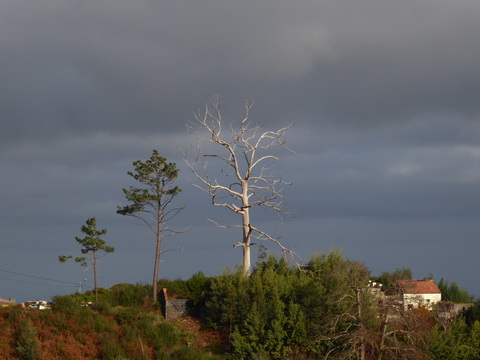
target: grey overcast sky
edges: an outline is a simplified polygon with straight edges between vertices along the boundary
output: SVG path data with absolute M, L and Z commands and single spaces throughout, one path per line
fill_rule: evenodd
M 365 263 L 375 274 L 409 266 L 417 279 L 431 274 L 454 281 L 479 296 L 480 216 L 480 2 L 475 0 L 296 0 L 189 0 L 0 0 L 0 200 L 0 297 L 33 300 L 73 292 L 80 280 L 93 287 L 91 271 L 85 272 L 75 263 L 59 264 L 58 255 L 80 253 L 74 238 L 87 218 L 96 216 L 99 227 L 110 231 L 105 238 L 117 251 L 100 260 L 99 283 L 107 288 L 116 283 L 150 282 L 153 262 L 153 238 L 137 221 L 116 214 L 116 206 L 125 204 L 122 188 L 133 184 L 127 174 L 135 160 L 148 158 L 154 148 L 181 168 L 178 185 L 184 189 L 176 204 L 187 206 L 171 226 L 191 227 L 188 233 L 167 240 L 163 249 L 183 248 L 182 252 L 166 252 L 160 267 L 160 277 L 187 278 L 199 270 L 210 276 L 241 262 L 241 250 L 231 248 L 241 235 L 234 231 L 217 229 L 204 219 L 208 216 L 234 222 L 234 218 L 211 206 L 208 198 L 188 183 L 190 176 L 178 150 L 196 142 L 185 130 L 185 124 L 215 94 L 220 94 L 227 123 L 241 118 L 244 97 L 256 100 L 251 119 L 272 130 L 293 121 L 294 126 L 287 134 L 288 144 L 297 154 L 284 153 L 276 168 L 292 185 L 284 190 L 291 218 L 283 222 L 263 211 L 257 211 L 255 221 L 305 258 L 321 249 L 342 248 L 345 256 Z

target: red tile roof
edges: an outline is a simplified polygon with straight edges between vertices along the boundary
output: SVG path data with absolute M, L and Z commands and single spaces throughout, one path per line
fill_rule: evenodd
M 404 293 L 411 294 L 441 294 L 441 291 L 433 280 L 398 280 L 397 283 Z

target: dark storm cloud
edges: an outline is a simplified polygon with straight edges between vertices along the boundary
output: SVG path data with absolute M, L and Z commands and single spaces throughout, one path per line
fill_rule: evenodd
M 128 131 L 145 132 L 148 127 L 162 125 L 162 131 L 180 130 L 187 116 L 215 92 L 237 101 L 245 96 L 254 97 L 259 103 L 262 119 L 267 122 L 272 118 L 307 121 L 313 125 L 328 121 L 358 125 L 411 118 L 419 114 L 437 114 L 447 112 L 469 117 L 478 115 L 478 103 L 475 98 L 479 84 L 479 26 L 474 14 L 480 5 L 463 1 L 461 6 L 436 1 L 391 3 L 381 1 L 313 2 L 228 2 L 218 1 L 196 2 L 106 1 L 100 2 L 52 1 L 25 2 L 4 2 L 1 10 L 2 38 L 1 97 L 3 117 L 10 120 L 2 136 L 50 135 L 90 131 L 92 127 L 118 132 Z
M 126 174 L 134 160 L 147 158 L 153 148 L 180 166 L 183 192 L 179 203 L 188 205 L 184 218 L 178 218 L 179 227 L 191 225 L 192 232 L 179 241 L 186 253 L 177 256 L 191 266 L 183 273 L 166 258 L 164 270 L 173 276 L 187 276 L 195 271 L 215 272 L 241 256 L 230 249 L 236 235 L 215 230 L 203 221 L 205 217 L 233 218 L 211 209 L 207 198 L 190 187 L 178 148 L 186 149 L 195 140 L 185 132 L 185 123 L 215 93 L 224 100 L 224 118 L 228 122 L 242 118 L 244 96 L 256 100 L 251 117 L 269 129 L 293 122 L 286 141 L 297 154 L 283 153 L 275 170 L 294 185 L 285 188 L 288 209 L 297 216 L 279 225 L 263 212 L 256 213 L 262 226 L 283 238 L 303 255 L 334 244 L 344 247 L 347 254 L 356 254 L 374 269 L 393 270 L 387 266 L 416 266 L 422 271 L 442 272 L 435 260 L 419 265 L 422 255 L 406 257 L 417 249 L 451 249 L 448 239 L 458 233 L 457 243 L 470 247 L 480 209 L 473 194 L 479 193 L 480 87 L 480 24 L 477 20 L 480 2 L 436 0 L 389 2 L 382 0 L 313 1 L 305 0 L 226 1 L 74 0 L 8 0 L 0 3 L 0 157 L 1 239 L 10 253 L 8 266 L 13 268 L 18 261 L 39 265 L 24 270 L 58 273 L 57 250 L 73 251 L 73 238 L 87 217 L 96 216 L 118 245 L 118 265 L 129 259 L 144 259 L 150 255 L 148 235 L 115 214 L 116 207 L 124 201 L 121 188 L 132 184 Z M 133 274 L 123 269 L 106 279 L 107 283 L 145 280 L 146 269 Z M 391 253 L 404 243 L 405 264 Z M 435 257 L 445 260 L 445 254 L 438 250 Z M 35 257 L 42 248 L 44 260 Z M 64 275 L 79 277 L 72 271 Z

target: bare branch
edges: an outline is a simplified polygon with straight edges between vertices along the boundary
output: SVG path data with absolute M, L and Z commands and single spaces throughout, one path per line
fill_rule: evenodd
M 279 246 L 285 256 L 289 256 L 295 264 L 299 264 L 301 259 L 297 254 L 284 246 L 279 240 L 253 227 L 250 217 L 250 208 L 256 206 L 268 208 L 279 214 L 283 211 L 283 190 L 279 187 L 288 184 L 273 174 L 270 167 L 271 163 L 279 160 L 278 156 L 267 152 L 274 146 L 283 147 L 289 151 L 284 137 L 286 132 L 293 124 L 289 124 L 275 131 L 264 131 L 260 125 L 253 123 L 250 119 L 250 112 L 254 101 L 244 100 L 244 115 L 237 125 L 230 124 L 230 138 L 224 137 L 222 123 L 221 103 L 218 96 L 215 96 L 210 103 L 205 106 L 204 110 L 194 113 L 194 122 L 187 125 L 187 130 L 196 137 L 199 143 L 197 153 L 193 160 L 190 160 L 188 152 L 183 153 L 185 163 L 192 173 L 195 180 L 193 184 L 211 197 L 211 202 L 213 206 L 223 207 L 241 216 L 241 225 L 233 226 L 221 225 L 210 219 L 219 228 L 243 228 L 242 246 L 244 250 L 244 259 L 243 263 L 245 272 L 250 274 L 250 251 L 252 231 L 257 239 L 270 241 Z M 202 145 L 210 145 L 216 146 L 217 150 L 202 151 Z M 219 164 L 219 168 L 212 168 L 206 159 L 214 160 Z M 212 175 L 217 172 L 226 180 L 221 182 Z

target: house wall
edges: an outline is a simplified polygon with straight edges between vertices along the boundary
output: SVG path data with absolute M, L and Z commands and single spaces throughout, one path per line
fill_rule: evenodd
M 417 308 L 423 306 L 429 309 L 435 304 L 441 301 L 441 294 L 436 293 L 434 294 L 404 294 L 403 301 L 404 299 L 404 306 L 407 311 L 410 308 Z

